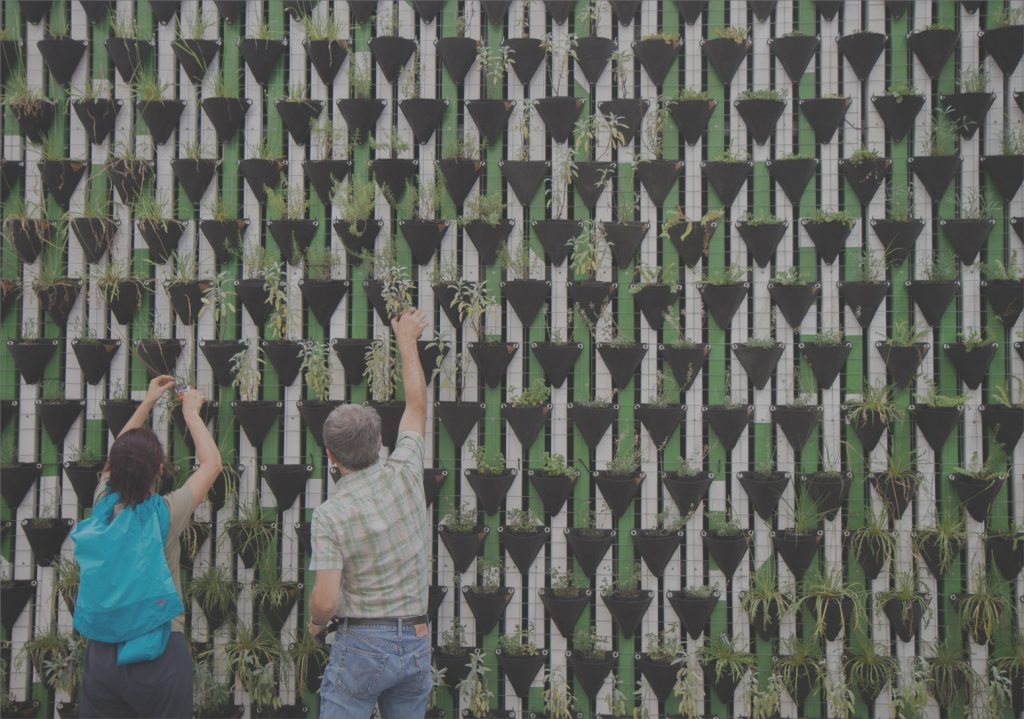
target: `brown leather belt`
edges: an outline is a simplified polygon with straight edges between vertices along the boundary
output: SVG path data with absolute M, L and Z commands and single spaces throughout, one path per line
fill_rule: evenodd
M 346 625 L 351 626 L 378 626 L 396 629 L 400 626 L 411 626 L 428 623 L 429 619 L 427 615 L 418 615 L 420 616 L 397 618 L 391 617 L 371 618 L 358 617 L 354 618 L 334 617 L 338 624 L 339 628 L 344 628 Z

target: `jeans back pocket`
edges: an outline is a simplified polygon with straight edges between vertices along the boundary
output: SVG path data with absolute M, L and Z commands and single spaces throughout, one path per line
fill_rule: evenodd
M 346 639 L 338 637 L 343 642 L 338 663 L 338 673 L 331 678 L 347 694 L 356 698 L 368 698 L 378 693 L 382 676 L 387 663 L 388 654 L 368 649 L 363 646 L 353 646 Z

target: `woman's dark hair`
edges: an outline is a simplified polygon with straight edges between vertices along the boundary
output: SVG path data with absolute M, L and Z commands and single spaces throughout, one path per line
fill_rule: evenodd
M 134 506 L 146 500 L 152 494 L 161 464 L 164 460 L 164 451 L 156 434 L 148 428 L 136 428 L 125 432 L 116 439 L 108 452 L 108 462 L 110 473 L 108 484 L 109 490 L 120 493 L 120 499 L 128 506 Z

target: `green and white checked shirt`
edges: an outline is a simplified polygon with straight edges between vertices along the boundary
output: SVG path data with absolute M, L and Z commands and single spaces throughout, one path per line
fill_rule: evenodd
M 422 481 L 424 438 L 416 432 L 404 432 L 398 438 L 393 453 L 384 461 L 341 477 L 336 484 L 332 496 L 314 511 L 311 529 L 312 555 L 310 570 L 340 570 L 342 574 L 337 615 L 345 617 L 405 617 L 426 614 L 428 605 L 430 529 Z

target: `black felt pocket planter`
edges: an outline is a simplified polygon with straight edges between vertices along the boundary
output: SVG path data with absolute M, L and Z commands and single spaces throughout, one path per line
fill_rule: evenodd
M 717 589 L 713 589 L 708 593 L 696 593 L 685 588 L 679 591 L 666 590 L 666 597 L 679 618 L 685 630 L 692 640 L 700 637 L 713 611 L 719 600 L 719 593 Z
M 527 471 L 527 476 L 540 498 L 544 507 L 545 513 L 553 516 L 559 514 L 572 492 L 578 473 L 573 473 L 571 477 L 563 474 L 555 475 L 532 469 Z
M 63 544 L 74 524 L 74 520 L 57 518 L 36 518 L 21 520 L 22 528 L 31 548 L 36 564 L 41 567 L 52 567 L 57 561 L 60 556 Z
M 459 574 L 466 572 L 476 557 L 489 531 L 488 527 L 478 526 L 469 532 L 454 533 L 443 524 L 438 527 L 438 535 L 451 556 L 455 572 Z
M 583 612 L 590 602 L 591 590 L 574 590 L 558 593 L 542 587 L 537 590 L 546 611 L 560 633 L 565 639 L 574 636 L 575 626 Z
M 504 472 L 498 474 L 486 473 L 468 468 L 465 472 L 467 479 L 477 498 L 480 508 L 485 514 L 490 515 L 498 512 L 517 474 L 517 469 L 508 469 Z

